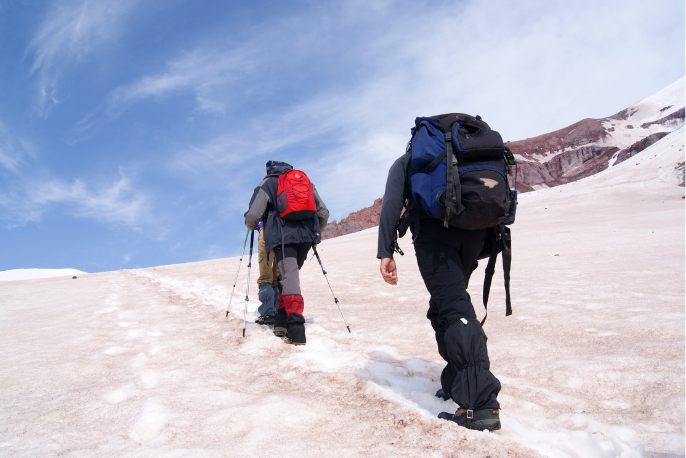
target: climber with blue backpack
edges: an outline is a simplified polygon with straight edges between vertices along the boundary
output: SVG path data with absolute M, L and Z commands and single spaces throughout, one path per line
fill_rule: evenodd
M 438 116 L 417 118 L 405 153 L 390 168 L 380 217 L 377 258 L 381 259 L 380 272 L 385 282 L 397 286 L 398 276 L 394 253 L 403 254 L 396 240 L 410 229 L 420 273 L 430 294 L 427 316 L 434 330 L 439 353 L 447 364 L 441 374 L 441 387 L 435 395 L 446 400 L 453 399 L 458 406 L 456 413 L 442 412 L 438 417 L 475 430 L 496 430 L 501 428 L 497 396 L 501 387 L 499 380 L 491 373 L 483 322 L 478 320 L 466 287 L 479 259 L 489 258 L 484 285 L 483 301 L 486 306 L 497 255 L 502 252 L 505 280 L 507 315 L 511 314 L 509 280 L 511 258 L 509 225 L 515 221 L 516 193 L 510 187 L 508 174 L 516 161 L 497 131 L 492 130 L 479 116 L 452 113 Z
M 274 335 L 284 338 L 285 343 L 300 345 L 306 345 L 304 303 L 300 288 L 299 270 L 302 266 L 310 249 L 321 241 L 321 232 L 327 224 L 329 212 L 314 186 L 304 172 L 295 169 L 288 163 L 276 161 L 267 161 L 267 175 L 254 190 L 248 210 L 245 214 L 245 223 L 248 229 L 254 230 L 262 220 L 263 224 L 262 234 L 265 245 L 265 254 L 273 250 L 279 273 L 278 279 L 279 283 L 278 304 L 274 326 Z

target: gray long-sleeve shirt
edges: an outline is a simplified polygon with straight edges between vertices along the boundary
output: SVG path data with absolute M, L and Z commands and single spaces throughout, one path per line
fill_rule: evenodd
M 396 226 L 400 218 L 405 201 L 410 197 L 410 177 L 413 173 L 410 163 L 412 157 L 411 152 L 406 152 L 404 155 L 397 159 L 390 168 L 386 184 L 379 225 L 377 257 L 379 259 L 384 257 L 393 258 L 393 250 L 391 246 L 395 239 Z
M 329 216 L 329 212 L 313 184 L 313 191 L 316 207 L 316 218 L 309 220 L 284 220 L 282 225 L 276 210 L 277 176 L 267 176 L 256 187 L 250 202 L 248 211 L 244 214 L 246 227 L 251 230 L 256 228 L 260 221 L 264 221 L 264 238 L 267 251 L 281 244 L 282 240 L 285 244 L 294 243 L 319 243 L 321 239 L 321 231 L 326 227 Z

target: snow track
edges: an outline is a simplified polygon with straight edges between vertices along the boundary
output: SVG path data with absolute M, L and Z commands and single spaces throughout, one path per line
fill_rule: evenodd
M 499 270 L 493 283 L 487 326 L 492 369 L 502 382 L 502 431 L 492 433 L 469 431 L 436 418 L 437 412 L 454 410 L 457 406 L 434 397 L 443 363 L 437 353 L 433 333 L 425 315 L 428 299 L 407 237 L 399 241 L 408 254 L 398 260 L 400 285 L 394 288 L 381 282 L 376 258 L 376 228 L 323 242 L 318 249 L 353 333 L 347 331 L 316 260 L 308 259 L 301 272 L 308 342 L 303 348 L 287 345 L 256 324 L 257 286 L 251 285 L 246 339 L 242 337 L 245 277 L 241 269 L 229 317 L 225 316 L 238 258 L 135 270 L 0 283 L 0 456 L 444 456 L 661 457 L 684 456 L 684 190 L 672 180 L 673 163 L 683 160 L 683 128 L 629 160 L 586 180 L 522 196 L 513 238 L 512 292 L 514 315 L 506 318 Z M 483 265 L 470 280 L 473 303 L 479 304 Z

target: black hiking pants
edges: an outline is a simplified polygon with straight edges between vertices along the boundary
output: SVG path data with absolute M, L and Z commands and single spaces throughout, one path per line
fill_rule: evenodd
M 477 265 L 477 259 L 486 239 L 486 230 L 464 230 L 452 227 L 445 228 L 440 220 L 426 219 L 421 221 L 420 229 L 414 244 L 419 270 L 431 297 L 427 314 L 435 333 L 439 353 L 447 363 L 441 375 L 441 387 L 461 408 L 470 410 L 499 409 L 497 395 L 501 387 L 499 380 L 491 373 L 486 343 L 487 338 L 476 316 L 467 288 L 469 277 Z

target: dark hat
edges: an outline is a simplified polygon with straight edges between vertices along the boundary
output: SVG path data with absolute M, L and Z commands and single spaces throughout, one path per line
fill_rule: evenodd
M 266 164 L 266 172 L 268 176 L 281 175 L 293 169 L 293 168 L 290 164 L 283 162 L 270 160 Z

